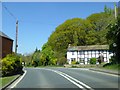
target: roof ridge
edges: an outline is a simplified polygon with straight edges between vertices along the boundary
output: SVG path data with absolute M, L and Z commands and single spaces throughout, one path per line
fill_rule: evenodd
M 85 46 L 74 46 L 68 47 L 68 50 L 98 50 L 105 49 L 109 49 L 109 45 L 89 45 Z
M 12 40 L 10 37 L 1 31 L 0 32 L 0 36 L 4 37 L 8 39 Z

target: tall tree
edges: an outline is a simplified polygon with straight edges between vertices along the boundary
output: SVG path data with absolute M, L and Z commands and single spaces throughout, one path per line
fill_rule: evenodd
M 106 13 L 102 12 L 103 13 L 99 13 L 93 14 L 88 17 L 87 16 L 87 21 L 88 19 L 93 26 L 93 30 L 97 31 L 96 32 L 96 36 L 97 40 L 96 39 L 96 44 L 107 44 L 108 43 L 106 38 L 105 38 L 108 31 L 108 29 L 106 28 L 110 22 L 112 22 L 114 19 L 114 15 L 112 15 L 114 14 L 110 15 Z
M 77 31 L 74 31 L 73 38 L 74 42 L 74 46 L 77 46 L 78 44 L 78 36 Z
M 119 52 L 120 48 L 120 40 L 119 42 L 120 38 L 120 25 L 119 27 L 120 23 L 120 15 L 118 15 L 118 17 L 116 21 L 112 23 L 110 23 L 108 27 L 109 29 L 108 34 L 107 32 L 107 36 L 106 36 L 109 41 L 110 45 L 110 50 L 114 52 L 115 54 L 115 58 L 114 63 L 116 63 L 120 64 L 120 60 L 119 55 L 120 57 L 120 50 Z

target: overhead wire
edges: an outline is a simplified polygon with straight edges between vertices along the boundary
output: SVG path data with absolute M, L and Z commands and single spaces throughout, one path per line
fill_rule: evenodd
M 4 8 L 9 14 L 11 16 L 16 20 L 17 20 L 17 17 L 6 7 L 3 3 L 2 5 Z

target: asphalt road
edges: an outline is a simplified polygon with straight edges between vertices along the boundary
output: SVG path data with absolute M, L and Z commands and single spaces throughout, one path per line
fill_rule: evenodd
M 85 88 L 89 89 L 102 88 L 118 88 L 119 86 L 118 87 L 119 81 L 119 77 L 115 75 L 112 75 L 98 72 L 94 71 L 91 71 L 87 69 L 81 69 L 77 68 L 79 69 L 73 68 L 26 68 L 25 70 L 27 71 L 24 77 L 18 82 L 15 83 L 17 83 L 15 87 L 13 88 Z

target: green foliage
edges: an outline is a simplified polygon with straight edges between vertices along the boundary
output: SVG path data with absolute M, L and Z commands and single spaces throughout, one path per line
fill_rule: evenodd
M 77 61 L 78 62 L 74 61 L 70 62 L 73 64 L 71 65 L 78 64 L 80 63 Z
M 115 56 L 112 56 L 110 60 L 109 58 L 110 63 L 114 63 L 115 64 L 116 63 L 115 58 Z
M 32 54 L 28 54 L 30 55 L 23 56 L 25 55 L 21 56 L 23 62 L 25 62 L 25 66 L 31 66 L 32 65 L 31 61 L 32 63 Z
M 48 43 L 47 41 L 49 48 L 50 46 L 53 52 L 54 52 L 53 56 L 58 59 L 57 60 L 58 63 L 64 61 L 60 58 L 65 58 L 66 56 L 65 57 L 67 49 L 67 48 L 69 44 L 74 45 L 85 45 L 89 43 L 89 44 L 93 44 L 95 43 L 94 39 L 91 39 L 89 38 L 92 37 L 94 38 L 95 35 L 93 34 L 94 35 L 89 35 L 89 32 L 90 34 L 93 30 L 92 31 L 92 26 L 89 22 L 89 21 L 78 18 L 73 18 L 75 19 L 70 19 L 65 21 L 64 23 L 60 25 L 56 28 L 55 32 L 52 33 L 48 40 Z M 88 41 L 91 40 L 90 42 Z
M 76 63 L 77 64 L 79 64 L 78 60 Z
M 96 58 L 91 58 L 90 60 L 90 64 L 96 64 Z
M 57 65 L 61 65 L 60 66 L 64 65 L 67 61 L 68 60 L 64 57 L 60 57 L 57 62 Z
M 110 8 L 108 8 L 105 4 L 104 11 L 106 14 L 112 14 L 113 12 L 114 11 Z
M 3 82 L 1 83 L 0 84 L 0 88 L 5 87 L 5 85 L 9 84 L 10 82 L 19 76 L 20 75 L 12 75 L 12 76 L 0 77 L 0 82 Z
M 22 61 L 20 57 L 13 54 L 10 54 L 8 55 L 0 61 L 2 61 L 2 76 L 12 75 L 15 74 L 23 72 L 22 71 Z
M 117 70 L 117 72 L 120 68 L 120 64 L 115 64 L 111 62 L 112 63 L 107 63 L 102 66 L 107 69 Z
M 56 28 L 56 29 L 51 35 L 48 40 L 46 48 L 47 47 L 51 47 L 51 51 L 52 50 L 54 54 L 53 53 L 53 57 L 57 58 L 57 61 L 61 61 L 59 60 L 61 57 L 65 57 L 66 52 L 69 44 L 71 44 L 73 46 L 91 45 L 102 44 L 106 44 L 108 43 L 106 37 L 106 33 L 108 32 L 108 28 L 107 30 L 106 27 L 111 20 L 113 20 L 113 15 L 111 14 L 106 13 L 102 12 L 104 13 L 98 13 L 90 15 L 87 19 L 75 18 L 67 20 Z
M 40 62 L 40 58 L 41 54 L 40 49 L 39 51 L 36 47 L 36 49 L 32 56 L 32 66 L 36 67 L 39 66 Z
M 51 46 L 48 45 L 48 43 L 45 43 L 42 48 L 42 51 L 40 53 L 39 62 L 39 66 L 43 65 L 42 66 L 52 65 L 56 65 L 57 63 L 57 59 L 56 59 L 53 51 L 51 47 Z
M 120 41 L 119 43 L 120 37 L 120 15 L 119 13 L 117 19 L 113 22 L 109 24 L 108 28 L 109 30 L 106 36 L 107 40 L 108 39 L 110 46 L 110 50 L 115 53 L 115 57 L 114 62 L 116 63 L 120 63 L 119 57 L 120 55 L 120 50 L 119 52 L 120 48 L 119 45 L 120 47 Z
M 94 34 L 95 36 L 95 44 L 102 44 L 100 45 L 104 44 L 107 44 L 108 43 L 106 37 L 106 35 L 108 31 L 108 29 L 106 28 L 111 21 L 114 21 L 114 17 L 113 14 L 108 14 L 106 11 L 105 13 L 103 12 L 101 13 L 97 13 L 93 14 L 88 17 L 87 16 L 87 20 L 89 20 L 92 25 L 93 30 L 95 30 Z
M 66 48 L 67 48 L 69 44 L 74 45 L 86 45 L 86 38 L 89 32 L 92 28 L 90 23 L 86 20 L 85 20 L 78 18 L 73 18 L 75 19 L 71 19 L 66 21 L 62 24 L 57 27 L 55 32 L 53 32 L 51 36 L 50 36 L 48 40 L 48 44 L 51 46 L 54 51 L 55 51 L 64 52 L 62 53 L 66 52 Z
M 72 61 L 71 63 L 72 65 L 76 64 L 76 61 Z

